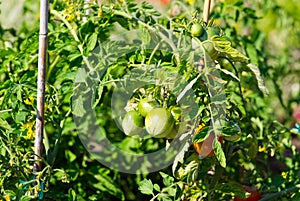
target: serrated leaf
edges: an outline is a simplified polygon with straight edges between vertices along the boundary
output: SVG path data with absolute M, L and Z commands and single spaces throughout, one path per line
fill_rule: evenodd
M 75 99 L 73 99 L 72 106 L 72 111 L 73 115 L 80 117 L 85 116 L 83 115 L 87 112 L 86 111 L 83 106 L 84 105 L 82 96 L 77 96 L 77 98 Z
M 215 155 L 221 166 L 224 168 L 226 167 L 226 158 L 224 153 L 222 149 L 221 143 L 218 140 L 214 139 L 213 143 L 213 147 Z
M 172 196 L 172 197 L 176 195 L 176 189 L 174 188 L 167 188 L 167 191 L 170 196 Z
M 125 197 L 123 192 L 115 182 L 112 178 L 105 173 L 104 172 L 100 172 L 99 174 L 94 175 L 94 176 L 97 181 L 93 183 L 93 187 L 98 189 L 101 191 L 105 191 L 113 195 L 120 200 L 125 200 Z
M 235 61 L 246 62 L 250 59 L 246 57 L 246 56 L 241 53 L 236 49 L 232 47 L 230 41 L 227 40 L 227 38 L 219 36 L 215 36 L 211 38 L 214 44 L 216 50 L 220 53 L 227 57 L 232 59 Z
M 139 183 L 139 188 L 138 188 L 141 192 L 142 193 L 148 195 L 153 195 L 153 185 L 151 180 L 149 180 L 145 179 Z
M 268 95 L 269 93 L 264 83 L 264 81 L 261 76 L 259 68 L 256 65 L 252 64 L 247 64 L 247 68 L 248 66 L 249 68 L 254 74 L 258 83 L 258 88 L 262 91 L 264 95 Z
M 208 138 L 208 137 L 212 130 L 212 127 L 211 126 L 207 126 L 202 129 L 201 130 L 201 131 L 196 134 L 193 139 L 193 143 L 198 143 L 203 141 Z
M 165 186 L 169 186 L 173 184 L 174 180 L 174 178 L 162 172 L 159 172 L 160 174 L 163 178 L 163 182 Z

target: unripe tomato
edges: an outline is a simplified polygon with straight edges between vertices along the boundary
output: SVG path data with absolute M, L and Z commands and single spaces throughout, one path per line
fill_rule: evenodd
M 133 110 L 128 112 L 127 112 L 122 122 L 122 127 L 125 134 L 129 136 L 137 135 L 142 134 L 143 130 L 143 122 L 144 124 L 143 118 L 137 111 Z
M 228 141 L 238 141 L 239 140 L 241 136 L 238 134 L 231 136 L 224 136 L 224 139 Z
M 219 35 L 219 30 L 217 28 L 211 27 L 207 27 L 206 32 L 207 32 L 207 36 L 210 40 L 213 36 L 218 35 Z
M 218 55 L 218 53 L 214 46 L 213 42 L 209 41 L 205 41 L 201 44 L 203 44 L 203 47 L 207 53 L 211 58 L 213 60 L 217 59 Z
M 152 136 L 158 138 L 162 138 L 167 137 L 168 134 L 172 131 L 174 124 L 174 120 L 170 112 L 164 108 L 154 108 L 146 115 L 145 122 L 146 131 Z
M 261 197 L 261 196 L 260 192 L 254 187 L 244 186 L 242 187 L 245 191 L 246 192 L 250 193 L 250 196 L 246 198 L 240 198 L 236 196 L 234 197 L 234 201 L 259 201 Z
M 150 101 L 150 103 L 147 98 L 143 98 L 145 99 L 140 100 L 138 104 L 138 109 L 141 115 L 145 117 L 157 104 L 158 106 L 158 103 L 154 101 Z
M 201 142 L 197 143 L 193 143 L 194 148 L 198 155 L 203 157 L 212 156 L 214 154 L 213 145 L 213 140 L 215 139 L 215 135 L 213 131 L 208 137 L 208 138 Z M 220 138 L 219 136 L 218 141 L 222 143 L 223 140 L 221 136 Z
M 218 58 L 218 62 L 222 68 L 227 69 L 227 70 L 232 68 L 233 67 L 232 64 L 227 60 L 229 59 L 223 58 Z
M 198 23 L 196 23 L 191 26 L 191 30 L 189 31 L 191 31 L 191 35 L 197 37 L 201 36 L 204 32 L 204 28 Z

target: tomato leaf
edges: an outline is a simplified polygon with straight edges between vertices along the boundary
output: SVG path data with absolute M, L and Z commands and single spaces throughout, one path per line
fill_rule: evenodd
M 231 58 L 235 61 L 246 62 L 249 60 L 247 57 L 231 46 L 231 42 L 226 39 L 228 38 L 219 36 L 215 36 L 211 38 L 214 44 L 216 50 L 223 55 L 229 58 Z
M 169 186 L 173 184 L 174 180 L 174 178 L 162 172 L 159 172 L 160 174 L 163 178 L 163 182 L 165 186 Z
M 97 43 L 97 35 L 98 34 L 94 33 L 89 37 L 87 44 L 87 48 L 91 51 L 94 49 Z
M 105 191 L 112 195 L 113 195 L 119 199 L 120 200 L 125 200 L 125 198 L 124 194 L 121 190 L 120 188 L 108 174 L 107 176 L 107 172 L 101 171 L 99 171 L 99 174 L 94 175 L 94 178 L 98 181 L 91 185 L 95 188 L 100 190 L 101 191 Z
M 249 67 L 249 68 L 253 73 L 255 76 L 258 83 L 258 88 L 262 91 L 264 95 L 268 95 L 269 93 L 264 83 L 264 81 L 261 76 L 259 68 L 256 65 L 252 64 L 248 64 L 247 67 Z
M 156 191 L 160 192 L 161 190 L 160 191 L 160 186 L 158 184 L 154 184 L 153 186 Z
M 216 157 L 222 167 L 225 168 L 226 166 L 226 158 L 224 153 L 222 149 L 221 143 L 218 140 L 214 139 L 213 143 L 213 147 L 215 154 Z
M 232 193 L 238 197 L 241 198 L 245 198 L 246 196 L 246 192 L 242 189 L 240 184 L 236 182 L 229 182 L 227 183 L 220 183 L 216 185 L 215 190 L 218 190 L 224 193 L 228 194 L 232 194 Z
M 239 82 L 240 82 L 240 79 L 233 73 L 225 69 L 221 68 L 218 67 L 219 70 L 223 73 L 233 78 L 235 78 L 233 79 Z
M 236 135 L 240 133 L 240 130 L 234 127 L 226 127 L 224 128 L 223 128 L 222 132 L 222 136 L 232 136 Z
M 258 57 L 256 49 L 254 45 L 249 43 L 248 43 L 246 47 L 246 51 L 248 56 L 249 56 L 251 63 L 256 64 L 254 65 L 258 65 Z
M 208 127 L 203 127 L 205 128 L 201 129 L 201 131 L 196 134 L 193 139 L 193 143 L 198 143 L 203 141 L 208 138 L 208 137 L 212 130 L 212 127 L 210 126 L 206 126 Z
M 139 187 L 138 189 L 142 192 L 141 193 L 148 195 L 152 195 L 151 194 L 153 195 L 153 184 L 151 180 L 144 179 L 144 180 L 140 182 Z
M 175 171 L 178 164 L 178 162 L 183 163 L 184 158 L 185 154 L 185 152 L 187 152 L 188 151 L 191 144 L 190 138 L 192 130 L 188 132 L 181 135 L 179 139 L 182 143 L 182 145 L 180 149 L 180 151 L 176 156 L 173 163 L 172 167 L 172 171 L 173 175 L 175 175 Z
M 86 112 L 86 111 L 83 106 L 83 100 L 82 96 L 78 96 L 77 98 L 73 100 L 72 105 L 72 112 L 75 116 L 82 117 Z

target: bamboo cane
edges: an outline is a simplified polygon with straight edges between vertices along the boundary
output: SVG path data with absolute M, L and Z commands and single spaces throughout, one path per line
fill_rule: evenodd
M 39 41 L 38 64 L 37 90 L 37 110 L 35 140 L 34 146 L 35 148 L 35 161 L 33 169 L 34 173 L 42 170 L 42 165 L 41 161 L 43 145 L 43 141 L 44 119 L 44 111 L 45 83 L 46 61 L 47 46 L 48 24 L 48 10 L 49 4 L 48 0 L 40 0 L 40 24 Z
M 203 17 L 204 22 L 208 23 L 209 22 L 209 18 L 211 3 L 212 3 L 211 0 L 205 0 L 204 4 Z

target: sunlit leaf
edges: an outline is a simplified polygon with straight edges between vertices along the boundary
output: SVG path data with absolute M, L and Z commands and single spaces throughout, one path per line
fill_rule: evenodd
M 246 66 L 250 68 L 250 69 L 254 74 L 258 83 L 258 88 L 262 91 L 264 95 L 268 95 L 269 93 L 265 85 L 264 81 L 261 76 L 259 68 L 255 65 L 253 64 L 249 64 Z
M 153 185 L 151 180 L 150 179 L 148 180 L 149 179 L 145 179 L 139 183 L 139 188 L 138 188 L 141 192 L 141 193 L 149 195 L 153 194 Z
M 213 149 L 215 153 L 215 155 L 221 166 L 225 168 L 226 166 L 226 158 L 224 153 L 222 149 L 221 143 L 218 140 L 214 139 L 213 144 Z

